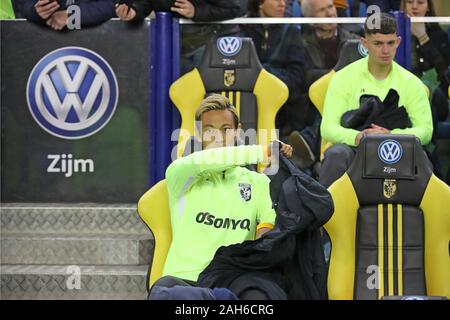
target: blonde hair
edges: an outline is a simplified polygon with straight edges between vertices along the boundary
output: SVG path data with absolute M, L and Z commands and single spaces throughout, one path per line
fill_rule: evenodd
M 235 128 L 237 128 L 239 123 L 239 118 L 238 113 L 235 107 L 233 106 L 228 98 L 219 94 L 211 94 L 203 100 L 200 106 L 196 111 L 195 118 L 196 121 L 200 121 L 202 114 L 209 111 L 218 110 L 227 110 L 232 113 L 234 122 Z

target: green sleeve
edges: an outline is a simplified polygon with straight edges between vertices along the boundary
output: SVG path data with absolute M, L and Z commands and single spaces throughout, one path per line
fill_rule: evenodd
M 405 101 L 405 107 L 412 124 L 412 128 L 400 129 L 395 129 L 391 131 L 394 134 L 413 134 L 420 140 L 422 145 L 427 145 L 431 140 L 433 129 L 431 110 L 430 104 L 423 84 L 420 79 L 411 79 L 410 84 L 407 90 L 407 98 Z
M 339 73 L 336 73 L 331 80 L 327 92 L 324 104 L 324 108 L 321 126 L 321 134 L 322 138 L 334 144 L 339 143 L 346 144 L 350 146 L 356 146 L 355 139 L 359 131 L 352 129 L 345 128 L 341 126 L 341 116 L 347 111 L 349 106 L 351 93 L 349 92 L 351 80 L 349 79 L 343 79 Z
M 180 197 L 188 188 L 196 177 L 205 172 L 213 172 L 222 171 L 234 166 L 242 166 L 264 161 L 263 151 L 263 147 L 259 145 L 252 145 L 250 146 L 224 147 L 222 148 L 209 149 L 193 153 L 185 157 L 179 158 L 170 164 L 166 171 L 166 177 L 169 196 Z
M 12 5 L 11 0 L 1 0 L 0 3 L 0 19 L 4 20 L 9 19 L 15 19 L 15 14 Z
M 260 175 L 261 182 L 259 186 L 260 188 L 260 192 L 258 200 L 257 216 L 258 224 L 270 224 L 274 225 L 276 216 L 275 211 L 272 206 L 272 202 L 270 194 L 270 181 L 268 177 L 264 175 Z

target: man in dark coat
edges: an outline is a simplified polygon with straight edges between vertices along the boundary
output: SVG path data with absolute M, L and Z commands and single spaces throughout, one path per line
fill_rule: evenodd
M 300 29 L 298 25 L 282 25 L 278 24 L 268 25 L 259 25 L 245 25 L 241 26 L 243 35 L 252 38 L 260 60 L 266 70 L 279 78 L 288 86 L 289 92 L 289 98 L 286 104 L 282 107 L 277 116 L 276 122 L 276 126 L 280 131 L 281 138 L 286 136 L 294 130 L 300 130 L 305 126 L 307 110 L 306 109 L 305 87 L 304 76 L 306 68 L 304 53 L 304 49 L 301 42 L 300 33 Z M 249 17 L 277 18 L 285 16 L 286 5 L 284 1 L 264 0 L 249 0 Z
M 116 4 L 116 14 L 121 20 L 136 23 L 140 22 L 153 11 L 161 11 L 172 12 L 182 18 L 192 19 L 194 21 L 217 21 L 235 18 L 244 14 L 245 0 L 141 0 L 130 0 L 129 5 L 125 4 Z M 222 36 L 232 34 L 238 32 L 239 28 L 234 25 L 205 24 L 207 25 L 183 25 L 181 28 L 181 73 L 182 75 L 198 65 L 203 54 L 206 42 L 211 38 L 215 36 Z
M 107 21 L 115 16 L 113 0 L 70 0 L 66 1 L 62 0 L 23 0 L 22 5 L 22 14 L 26 19 L 39 24 L 46 24 L 56 30 L 61 30 L 65 28 L 67 24 L 68 16 L 67 8 L 71 5 L 77 5 L 80 9 L 80 17 L 81 27 L 85 27 L 100 24 Z

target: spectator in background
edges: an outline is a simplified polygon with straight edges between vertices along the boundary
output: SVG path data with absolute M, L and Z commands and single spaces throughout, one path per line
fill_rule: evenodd
M 68 19 L 67 7 L 71 5 L 77 5 L 80 9 L 80 15 L 81 27 L 86 27 L 100 24 L 107 21 L 115 16 L 113 0 L 68 0 L 67 2 L 62 0 L 24 0 L 22 4 L 22 13 L 25 18 L 33 22 L 44 25 L 46 24 L 55 30 L 62 30 L 66 28 Z
M 430 90 L 432 93 L 432 99 L 431 103 L 434 127 L 436 129 L 438 121 L 443 121 L 447 118 L 449 113 L 448 98 L 448 88 L 449 84 L 446 78 L 446 75 L 449 64 L 449 45 L 447 33 L 442 30 L 438 24 L 434 23 L 411 23 L 411 30 L 412 35 L 411 44 L 411 60 L 412 72 L 425 81 L 429 73 L 433 73 L 430 84 Z M 401 5 L 401 10 L 407 13 L 408 16 L 413 17 L 435 16 L 434 4 L 432 0 L 402 0 Z M 440 167 L 437 155 L 437 149 L 432 154 L 432 160 L 438 175 L 441 177 Z M 436 141 L 437 130 L 434 130 L 432 142 Z
M 335 24 L 317 24 L 313 25 L 302 25 L 301 40 L 306 53 L 305 55 L 308 68 L 306 75 L 306 89 L 315 81 L 330 71 L 337 64 L 342 46 L 349 39 L 358 39 L 358 36 L 349 32 L 339 25 Z M 310 119 L 308 119 L 308 126 L 305 130 L 292 132 L 289 142 L 293 145 L 302 158 L 301 162 L 309 165 L 313 164 L 318 157 L 320 147 L 319 138 L 320 115 L 310 101 L 308 100 Z M 302 0 L 301 6 L 303 17 L 337 18 L 337 10 L 332 0 Z
M 337 14 L 340 17 L 347 17 L 347 0 L 335 0 L 333 1 L 336 8 Z
M 300 29 L 298 25 L 278 24 L 260 25 L 246 25 L 242 26 L 244 36 L 252 38 L 254 43 L 260 60 L 266 70 L 281 79 L 289 87 L 289 99 L 278 113 L 276 121 L 276 126 L 280 131 L 281 138 L 288 136 L 294 130 L 301 130 L 306 125 L 306 105 L 304 76 L 305 66 L 304 50 L 301 42 Z M 284 0 L 249 0 L 249 17 L 281 18 L 285 16 L 285 12 L 286 4 Z
M 336 64 L 339 59 L 340 50 L 345 42 L 350 39 L 360 39 L 357 35 L 351 33 L 344 29 L 341 25 L 333 24 L 317 24 L 313 25 L 306 25 L 302 26 L 301 39 L 306 52 L 306 57 L 310 67 L 307 76 L 308 80 L 307 84 L 309 85 L 331 70 Z M 337 18 L 337 10 L 332 0 L 302 0 L 302 12 L 304 17 Z
M 116 14 L 121 20 L 135 23 L 139 23 L 153 11 L 163 11 L 172 12 L 183 18 L 187 18 L 196 21 L 216 21 L 232 19 L 245 14 L 245 7 L 246 1 L 242 0 L 141 0 L 135 0 L 130 7 L 125 4 L 116 4 Z M 212 37 L 217 36 L 222 36 L 236 33 L 240 30 L 237 26 L 229 25 L 220 25 L 207 24 L 203 25 L 183 25 L 181 28 L 181 74 L 185 73 L 197 66 L 204 51 L 206 42 Z
M 287 17 L 292 17 L 293 15 L 293 6 L 295 1 L 298 1 L 296 0 L 285 0 L 285 12 L 284 16 Z

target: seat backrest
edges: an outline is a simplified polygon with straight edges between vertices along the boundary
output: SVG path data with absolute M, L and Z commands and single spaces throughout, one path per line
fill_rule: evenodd
M 336 71 L 332 70 L 331 71 L 320 78 L 311 85 L 309 89 L 309 97 L 311 101 L 319 112 L 322 117 L 323 113 L 323 110 L 325 98 L 330 80 L 335 73 L 335 72 Z
M 259 60 L 253 43 L 250 38 L 224 37 L 216 39 L 212 39 L 207 45 L 199 66 L 181 77 L 171 85 L 169 93 L 171 98 L 181 115 L 182 121 L 177 153 L 178 157 L 182 156 L 186 145 L 190 146 L 185 155 L 201 148 L 201 142 L 195 138 L 195 112 L 206 95 L 213 93 L 219 93 L 228 96 L 237 109 L 244 129 L 253 128 L 260 132 L 261 128 L 269 131 L 275 128 L 275 117 L 277 112 L 287 99 L 288 95 L 288 88 L 281 80 L 264 70 Z M 150 229 L 154 235 L 155 247 L 152 262 L 149 271 L 149 287 L 162 275 L 164 265 L 172 239 L 172 235 L 168 197 L 165 180 L 162 180 L 145 193 L 138 202 L 138 212 L 143 221 Z M 273 137 L 269 135 L 261 136 L 263 141 L 255 141 L 266 146 Z
M 345 67 L 350 64 L 358 60 L 367 56 L 369 52 L 362 45 L 360 39 L 350 39 L 345 41 L 340 51 L 338 61 L 333 69 L 337 72 Z
M 281 80 L 264 70 L 260 62 L 251 38 L 229 37 L 221 37 L 209 40 L 199 66 L 181 77 L 170 86 L 170 96 L 181 115 L 182 120 L 177 155 L 181 156 L 187 141 L 191 137 L 195 135 L 195 112 L 206 95 L 213 93 L 219 93 L 228 96 L 237 109 L 244 129 L 254 129 L 258 132 L 257 143 L 267 146 L 272 138 L 270 132 L 275 129 L 275 118 L 278 111 L 288 98 L 288 88 Z M 263 130 L 267 130 L 268 135 L 258 135 Z
M 324 75 L 313 83 L 310 87 L 308 93 L 311 101 L 319 112 L 322 117 L 323 114 L 324 103 L 329 83 L 332 77 L 335 73 L 351 63 L 356 61 L 366 56 L 367 52 L 362 46 L 359 40 L 355 39 L 348 39 L 343 45 L 339 54 L 339 59 L 334 68 L 328 73 Z M 321 158 L 326 150 L 331 144 L 326 141 L 322 139 L 321 142 L 321 148 L 320 152 Z
M 384 296 L 419 295 L 450 296 L 450 261 L 449 252 L 450 230 L 449 187 L 432 174 L 432 166 L 421 146 L 420 142 L 412 135 L 375 135 L 364 138 L 357 150 L 355 158 L 347 172 L 330 186 L 329 190 L 333 198 L 335 209 L 334 214 L 325 226 L 331 240 L 332 247 L 328 280 L 328 291 L 330 299 L 378 299 Z
M 309 96 L 314 105 L 322 116 L 323 110 L 323 106 L 325 98 L 329 83 L 334 73 L 340 70 L 346 66 L 366 56 L 367 56 L 367 52 L 362 46 L 359 40 L 354 39 L 350 39 L 345 41 L 343 45 L 339 54 L 339 59 L 334 68 L 328 73 L 323 76 L 317 80 L 310 86 L 309 91 Z
M 172 239 L 172 234 L 169 205 L 166 180 L 162 180 L 155 185 L 149 190 L 139 199 L 137 208 L 139 216 L 152 232 L 154 240 L 154 250 L 151 263 L 149 269 L 147 284 L 148 288 L 150 288 L 154 282 L 162 276 L 164 265 Z

